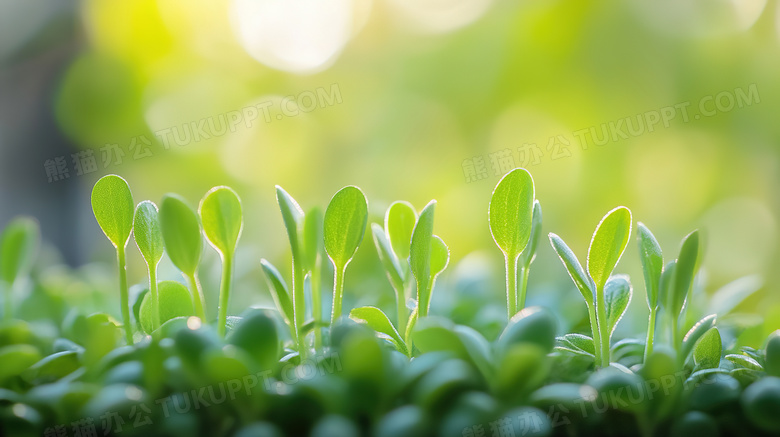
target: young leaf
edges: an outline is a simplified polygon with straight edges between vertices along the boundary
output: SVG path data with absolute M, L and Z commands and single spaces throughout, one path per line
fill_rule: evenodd
M 235 249 L 242 230 L 243 225 L 241 201 L 237 195 L 231 188 L 224 186 L 211 188 L 200 202 L 199 211 L 204 233 L 208 241 L 221 255 L 223 265 L 219 299 L 217 327 L 218 333 L 222 336 L 226 334 L 227 310 L 232 280 L 232 262 Z
M 673 290 L 672 289 L 673 279 L 676 268 L 677 260 L 672 260 L 664 266 L 659 283 L 659 302 L 662 308 L 670 314 L 678 315 L 680 311 L 674 312 L 672 309 L 673 304 L 671 299 Z
M 695 367 L 696 370 L 709 369 L 718 367 L 720 361 L 722 349 L 722 343 L 721 336 L 717 328 L 713 327 L 704 334 L 695 345 L 693 354 Z
M 685 303 L 690 288 L 692 284 L 698 262 L 699 242 L 699 235 L 698 231 L 694 231 L 684 238 L 676 266 L 674 276 L 672 281 L 671 308 L 674 314 L 679 314 Z
M 346 186 L 334 195 L 326 210 L 323 225 L 325 249 L 337 269 L 344 269 L 354 255 L 363 238 L 367 224 L 368 206 L 366 199 L 362 191 L 354 186 Z
M 406 261 L 410 254 L 410 248 L 412 232 L 417 221 L 417 213 L 413 206 L 408 202 L 404 201 L 396 201 L 391 204 L 386 213 L 384 226 L 387 237 L 391 245 L 393 251 L 399 260 Z
M 582 267 L 576 256 L 573 252 L 558 235 L 550 232 L 549 239 L 551 244 L 578 289 L 588 304 L 593 304 L 595 291 L 592 282 Z
M 294 320 L 292 300 L 289 294 L 287 285 L 280 273 L 271 263 L 264 259 L 260 259 L 260 263 L 269 288 L 276 305 L 280 313 L 285 319 L 288 325 L 293 326 Z
M 400 266 L 399 261 L 394 252 L 384 230 L 380 225 L 373 223 L 371 227 L 372 229 L 373 240 L 376 247 L 379 258 L 383 266 L 389 280 L 396 292 L 400 290 L 403 291 L 403 273 Z
M 235 192 L 227 186 L 217 186 L 208 191 L 200 203 L 199 210 L 204 234 L 209 242 L 223 257 L 232 255 L 235 249 L 243 227 L 241 201 Z
M 187 276 L 192 276 L 196 273 L 200 260 L 203 246 L 200 223 L 195 210 L 191 208 L 183 198 L 170 192 L 162 198 L 159 211 L 159 221 L 166 252 L 174 265 Z
M 149 268 L 156 266 L 162 257 L 163 253 L 163 243 L 158 216 L 158 210 L 156 205 L 152 202 L 147 200 L 139 203 L 136 209 L 133 223 L 134 237 L 136 243 Z
M 123 178 L 115 175 L 107 175 L 98 180 L 93 188 L 91 202 L 94 214 L 99 225 L 114 247 L 123 249 L 126 245 L 133 227 L 133 218 L 134 204 L 129 186 Z
M 684 362 L 693 350 L 694 347 L 698 340 L 708 331 L 715 326 L 716 320 L 716 316 L 714 313 L 703 318 L 693 326 L 683 338 L 681 358 Z
M 287 192 L 277 185 L 276 188 L 276 194 L 277 202 L 280 208 L 290 244 L 294 261 L 300 259 L 302 249 L 300 248 L 299 233 L 299 226 L 303 225 L 302 223 L 304 216 L 303 210 L 295 200 Z
M 432 199 L 422 211 L 416 224 L 412 236 L 409 263 L 413 275 L 417 281 L 419 317 L 426 317 L 427 313 L 433 277 L 432 270 L 433 223 L 436 201 Z M 437 267 L 441 267 L 440 263 L 441 259 L 441 249 L 439 246 L 437 258 L 439 258 Z
M 432 199 L 425 207 L 422 211 L 416 224 L 412 235 L 409 260 L 411 271 L 418 283 L 418 289 L 420 284 L 427 284 L 431 275 L 431 249 L 433 233 L 433 223 L 436 201 Z
M 364 323 L 379 333 L 392 342 L 396 348 L 398 350 L 406 355 L 410 355 L 405 343 L 397 331 L 382 310 L 375 307 L 368 306 L 366 307 L 361 307 L 351 310 L 349 318 L 359 323 Z
M 567 334 L 556 339 L 565 349 L 577 353 L 583 353 L 591 356 L 595 356 L 595 344 L 593 339 L 589 336 L 573 333 L 571 334 Z
M 598 225 L 593 235 L 588 252 L 587 264 L 588 272 L 598 290 L 602 289 L 623 254 L 630 237 L 632 222 L 630 209 L 621 206 L 614 209 L 606 214 Z
M 613 333 L 616 326 L 624 314 L 630 302 L 632 295 L 632 288 L 627 275 L 617 275 L 609 278 L 604 288 L 609 335 Z
M 541 234 L 542 226 L 542 209 L 539 201 L 535 199 L 533 206 L 531 234 L 527 245 L 520 255 L 518 262 L 521 266 L 528 267 L 532 263 L 535 258 L 536 252 Z
M 194 309 L 192 299 L 189 292 L 185 286 L 178 282 L 174 281 L 162 281 L 158 283 L 158 293 L 160 306 L 159 310 L 160 324 L 177 317 L 185 317 L 194 315 Z M 142 300 L 139 312 L 140 323 L 145 333 L 151 334 L 154 330 L 153 304 L 151 300 L 151 294 L 147 293 Z
M 648 305 L 652 310 L 658 307 L 658 290 L 663 267 L 663 258 L 660 246 L 652 233 L 641 221 L 638 225 L 638 239 L 639 249 L 644 275 Z
M 26 275 L 31 267 L 40 242 L 40 232 L 38 222 L 32 218 L 24 217 L 19 217 L 11 221 L 6 227 L 0 237 L 0 279 L 4 281 L 10 288 L 17 278 Z
M 506 174 L 498 183 L 493 192 L 489 206 L 489 227 L 494 240 L 507 257 L 515 259 L 524 249 L 528 243 L 531 234 L 533 209 L 535 192 L 533 179 L 528 171 L 518 167 Z

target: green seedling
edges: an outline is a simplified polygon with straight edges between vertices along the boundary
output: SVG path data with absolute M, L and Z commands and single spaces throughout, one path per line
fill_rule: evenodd
M 681 331 L 679 325 L 681 320 L 684 320 L 683 314 L 699 261 L 699 231 L 693 231 L 683 239 L 679 256 L 674 264 L 667 264 L 662 275 L 660 289 L 661 287 L 662 306 L 670 322 L 672 344 L 678 356 L 681 366 L 685 358 L 681 352 L 682 344 Z
M 436 278 L 447 266 L 449 262 L 449 249 L 442 239 L 433 234 L 433 225 L 436 200 L 431 200 L 422 211 L 412 233 L 409 262 L 411 272 L 416 280 L 417 288 L 417 299 L 416 318 L 422 318 L 428 315 L 432 291 Z M 412 321 L 407 329 L 413 325 Z
M 175 194 L 166 194 L 162 199 L 159 211 L 159 217 L 160 227 L 166 252 L 174 265 L 181 271 L 189 286 L 194 303 L 196 316 L 200 318 L 202 322 L 206 321 L 203 291 L 198 276 L 198 268 L 202 254 L 203 240 L 200 221 L 195 210 L 190 207 L 184 199 Z
M 652 354 L 653 348 L 656 321 L 659 305 L 658 299 L 661 276 L 663 268 L 663 258 L 660 246 L 652 233 L 641 221 L 638 225 L 638 242 L 640 258 L 642 263 L 646 293 L 647 302 L 650 313 L 648 323 L 646 342 L 645 344 L 644 361 Z
M 37 221 L 31 218 L 20 217 L 11 221 L 0 236 L 0 278 L 4 292 L 4 320 L 10 320 L 13 316 L 13 294 L 21 279 L 29 273 L 40 244 L 40 229 Z
M 211 189 L 200 202 L 198 212 L 202 221 L 204 235 L 214 249 L 220 254 L 222 261 L 222 279 L 220 288 L 217 327 L 218 334 L 223 337 L 226 331 L 227 311 L 232 280 L 234 253 L 243 228 L 242 211 L 241 201 L 238 196 L 231 188 L 224 186 L 219 186 Z
M 411 352 L 405 341 L 401 336 L 381 309 L 374 307 L 359 307 L 351 310 L 350 315 L 350 319 L 360 323 L 364 323 L 376 331 L 381 337 L 391 341 L 397 350 L 410 357 Z
M 542 210 L 539 201 L 535 199 L 533 207 L 531 235 L 528 244 L 518 257 L 519 275 L 519 284 L 518 311 L 525 307 L 528 280 L 530 272 L 530 265 L 535 260 L 536 252 L 542 232 Z
M 157 206 L 152 201 L 143 201 L 136 207 L 133 224 L 135 242 L 147 265 L 150 297 L 151 301 L 152 329 L 157 329 L 160 325 L 160 301 L 158 296 L 157 275 L 157 267 L 162 257 L 164 251 Z
M 712 327 L 704 333 L 696 343 L 693 352 L 694 366 L 694 371 L 717 368 L 720 362 L 722 350 L 722 341 L 720 333 L 716 327 Z
M 297 333 L 294 322 L 295 318 L 294 314 L 293 303 L 289 293 L 287 284 L 278 269 L 265 259 L 261 259 L 260 264 L 273 299 L 278 310 L 285 322 L 290 328 L 293 340 L 297 340 Z
M 284 190 L 280 186 L 276 186 L 276 197 L 287 233 L 292 255 L 292 313 L 293 339 L 297 343 L 299 353 L 302 359 L 306 355 L 305 337 L 302 333 L 306 311 L 305 307 L 304 286 L 304 254 L 301 245 L 304 222 L 304 213 L 298 203 Z M 275 288 L 277 295 L 281 295 L 280 290 Z
M 620 317 L 614 318 L 616 313 L 613 312 L 614 323 L 611 327 L 605 290 L 611 274 L 621 257 L 630 238 L 631 226 L 631 212 L 625 207 L 617 207 L 604 216 L 594 232 L 589 248 L 587 262 L 588 269 L 586 273 L 576 257 L 560 237 L 552 233 L 548 235 L 552 245 L 587 304 L 596 355 L 595 360 L 597 366 L 608 366 L 610 362 L 610 343 L 611 333 Z M 614 288 L 615 292 L 610 294 L 613 308 L 619 308 L 626 296 L 630 301 L 631 287 L 622 286 Z
M 333 307 L 331 318 L 332 324 L 342 315 L 342 302 L 345 272 L 347 266 L 353 257 L 364 236 L 368 217 L 368 206 L 365 196 L 359 188 L 352 186 L 346 186 L 334 195 L 326 209 L 323 228 L 325 248 L 334 268 Z
M 315 207 L 305 214 L 303 232 L 303 244 L 302 244 L 304 264 L 304 268 L 308 273 L 311 291 L 312 314 L 315 326 L 314 330 L 315 340 L 315 348 L 320 348 L 322 345 L 322 332 L 320 327 L 322 323 L 322 285 L 321 276 L 323 244 L 323 216 L 321 210 Z
M 411 238 L 417 219 L 417 213 L 410 203 L 402 201 L 395 201 L 387 210 L 384 222 L 384 228 L 377 224 L 372 224 L 372 231 L 374 243 L 376 247 L 378 255 L 396 295 L 397 313 L 397 326 L 400 332 L 404 332 L 408 321 L 407 301 L 410 297 L 412 281 L 408 260 L 410 254 Z
M 115 175 L 107 175 L 98 180 L 93 188 L 91 202 L 94 215 L 103 232 L 115 248 L 117 253 L 119 276 L 120 302 L 125 338 L 128 344 L 133 344 L 133 335 L 130 317 L 128 290 L 126 271 L 126 246 L 133 228 L 133 218 L 134 204 L 130 188 L 124 179 Z
M 526 169 L 518 168 L 508 173 L 499 181 L 494 190 L 490 201 L 488 218 L 490 230 L 494 240 L 503 253 L 505 258 L 508 319 L 512 317 L 518 310 L 517 267 L 518 258 L 528 245 L 532 234 L 535 190 L 533 179 Z M 521 290 L 521 307 L 525 297 L 525 290 Z M 527 258 L 532 259 L 532 255 Z

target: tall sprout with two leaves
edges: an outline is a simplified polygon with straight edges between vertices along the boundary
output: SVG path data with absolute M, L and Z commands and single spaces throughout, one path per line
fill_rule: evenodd
M 13 294 L 18 285 L 29 272 L 40 243 L 40 232 L 38 222 L 31 218 L 25 217 L 20 217 L 11 221 L 4 230 L 0 238 L 0 286 L 4 291 L 3 308 L 4 306 L 3 317 L 6 321 L 13 317 Z
M 411 272 L 415 279 L 417 287 L 417 306 L 408 325 L 407 331 L 412 328 L 417 318 L 427 317 L 430 305 L 431 297 L 436 278 L 448 265 L 450 256 L 448 247 L 441 238 L 433 234 L 434 216 L 436 201 L 432 200 L 422 210 L 412 233 L 410 248 L 409 264 Z
M 203 291 L 198 276 L 198 268 L 202 253 L 203 244 L 200 220 L 195 210 L 189 206 L 183 198 L 175 194 L 166 194 L 161 201 L 158 218 L 165 248 L 172 263 L 181 271 L 189 286 L 194 303 L 195 313 L 205 324 L 206 316 Z
M 541 208 L 539 203 L 534 201 L 535 191 L 533 179 L 528 171 L 520 167 L 506 174 L 498 183 L 493 192 L 489 207 L 489 226 L 493 239 L 504 254 L 505 262 L 508 318 L 511 319 L 525 303 L 528 276 L 530 265 L 533 260 L 541 229 Z M 521 264 L 521 275 L 519 295 L 517 281 L 519 260 Z
M 324 242 L 325 249 L 333 265 L 334 271 L 333 302 L 331 320 L 332 324 L 341 317 L 344 280 L 346 268 L 357 250 L 364 236 L 368 217 L 368 203 L 362 191 L 354 186 L 348 186 L 343 188 L 333 196 L 325 212 L 323 228 Z
M 130 316 L 126 264 L 126 246 L 133 228 L 134 213 L 134 204 L 130 188 L 124 179 L 115 175 L 107 175 L 98 180 L 92 190 L 91 201 L 93 212 L 98 223 L 104 233 L 115 248 L 117 253 L 117 261 L 119 277 L 120 304 L 126 342 L 133 345 L 133 334 Z
M 243 228 L 242 209 L 241 202 L 238 196 L 231 188 L 224 186 L 217 186 L 208 191 L 200 203 L 198 211 L 201 219 L 204 235 L 211 245 L 220 255 L 222 262 L 222 274 L 219 297 L 217 328 L 219 335 L 224 336 L 226 331 L 227 311 L 232 283 L 234 253 Z
M 604 216 L 593 234 L 588 252 L 586 273 L 577 258 L 561 238 L 553 233 L 549 234 L 551 244 L 566 268 L 573 281 L 585 300 L 591 325 L 593 347 L 586 348 L 594 351 L 596 366 L 607 367 L 611 362 L 610 352 L 611 336 L 617 324 L 624 313 L 631 299 L 632 291 L 628 278 L 623 275 L 610 277 L 627 246 L 630 237 L 632 221 L 630 209 L 624 207 L 617 207 Z M 588 343 L 591 339 L 581 339 Z
M 408 260 L 410 253 L 412 233 L 417 222 L 417 212 L 410 203 L 403 201 L 396 201 L 390 205 L 386 212 L 383 227 L 373 222 L 372 227 L 373 240 L 380 260 L 383 266 L 389 281 L 395 292 L 397 308 L 397 327 L 400 332 L 404 332 L 409 318 L 407 303 L 411 293 L 412 278 Z

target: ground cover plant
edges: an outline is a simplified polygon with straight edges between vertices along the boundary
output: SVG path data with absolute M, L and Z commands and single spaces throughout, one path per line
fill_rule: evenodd
M 506 316 L 495 331 L 475 317 L 465 323 L 457 312 L 439 313 L 431 304 L 434 291 L 458 300 L 457 283 L 441 290 L 434 285 L 450 263 L 450 249 L 435 232 L 435 199 L 419 210 L 402 200 L 389 205 L 382 223 L 372 223 L 365 193 L 351 185 L 335 193 L 323 213 L 317 206 L 306 211 L 283 188 L 276 186 L 276 197 L 290 247 L 291 263 L 289 278 L 266 259 L 258 259 L 276 308 L 250 308 L 240 314 L 227 314 L 231 296 L 240 291 L 233 285 L 236 248 L 244 226 L 241 198 L 229 187 L 217 186 L 204 195 L 196 210 L 179 195 L 167 194 L 158 205 L 146 199 L 135 206 L 129 185 L 120 176 L 106 175 L 95 184 L 92 195 L 93 216 L 116 251 L 116 273 L 111 286 L 84 293 L 90 278 L 64 269 L 46 271 L 36 221 L 18 217 L 5 228 L 0 239 L 0 279 L 3 313 L 0 335 L 0 435 L 299 436 L 377 436 L 778 435 L 780 425 L 780 330 L 759 341 L 744 320 L 729 313 L 757 287 L 751 278 L 739 279 L 713 295 L 710 305 L 702 295 L 699 271 L 703 251 L 698 230 L 684 237 L 675 258 L 667 260 L 653 233 L 621 205 L 606 213 L 593 232 L 584 265 L 559 235 L 548 233 L 549 241 L 574 286 L 564 292 L 567 299 L 582 294 L 588 328 L 568 333 L 556 307 L 526 306 L 529 273 L 542 239 L 542 211 L 530 172 L 517 168 L 500 179 L 486 208 L 489 231 L 505 258 Z M 395 307 L 360 306 L 345 308 L 343 293 L 351 279 L 348 267 L 369 230 L 377 260 L 395 294 Z M 646 289 L 647 325 L 641 336 L 613 338 L 637 287 Z M 206 301 L 199 278 L 204 238 L 219 256 L 221 270 L 217 302 Z M 126 246 L 132 235 L 147 268 L 147 280 L 129 290 Z M 118 294 L 120 321 L 112 307 L 97 313 L 83 311 L 78 296 Z M 619 272 L 625 250 L 638 250 L 644 277 L 638 282 Z M 323 316 L 323 280 L 325 256 L 333 266 L 331 317 Z M 182 275 L 182 282 L 156 279 L 158 266 L 165 253 Z M 216 318 L 206 317 L 216 304 Z

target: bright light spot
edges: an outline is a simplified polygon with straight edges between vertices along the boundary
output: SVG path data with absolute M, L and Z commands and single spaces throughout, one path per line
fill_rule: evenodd
M 26 416 L 27 414 L 27 406 L 18 403 L 13 405 L 12 410 L 13 414 L 18 417 L 22 418 Z
M 285 71 L 299 73 L 314 73 L 329 67 L 348 41 L 353 31 L 353 2 L 349 0 L 233 0 L 231 7 L 231 16 L 234 30 L 242 46 L 256 60 L 270 67 Z
M 125 389 L 125 394 L 128 399 L 134 401 L 140 401 L 142 398 L 143 393 L 140 389 L 134 386 L 130 386 Z
M 200 318 L 194 316 L 187 318 L 187 327 L 191 330 L 195 330 L 200 328 L 202 324 Z
M 438 33 L 448 32 L 470 24 L 482 16 L 492 3 L 492 0 L 390 0 L 391 4 L 401 13 L 401 19 L 405 21 L 411 20 L 420 29 Z
M 766 6 L 767 0 L 634 0 L 638 17 L 652 28 L 660 32 L 680 36 L 709 37 L 720 36 L 747 30 L 755 24 Z

